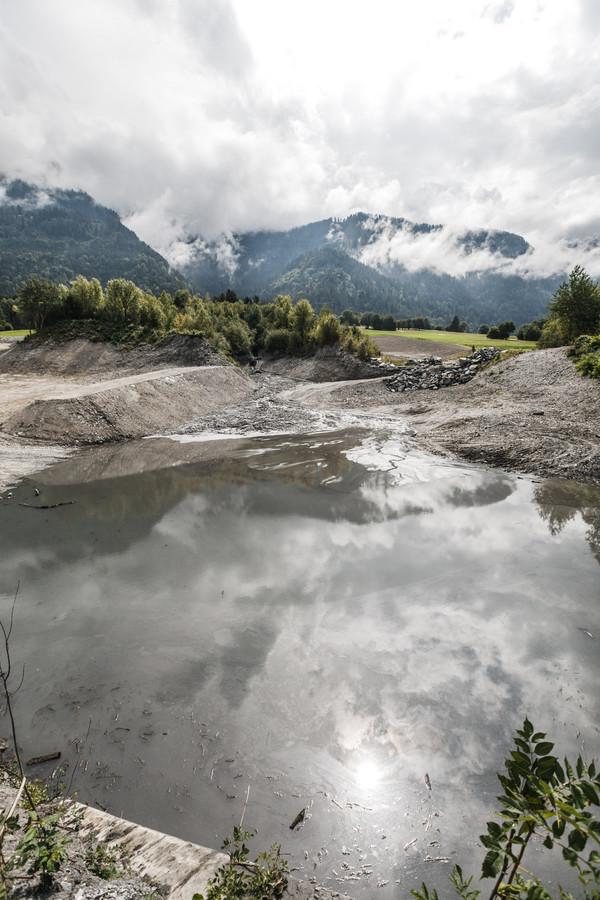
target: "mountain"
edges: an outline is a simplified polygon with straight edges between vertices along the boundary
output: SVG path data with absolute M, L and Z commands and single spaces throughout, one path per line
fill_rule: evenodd
M 25 280 L 35 274 L 57 283 L 67 283 L 80 274 L 89 278 L 96 277 L 104 284 L 112 278 L 123 277 L 156 294 L 188 287 L 181 275 L 171 269 L 168 262 L 123 225 L 116 212 L 94 202 L 90 196 L 83 192 L 40 188 L 18 180 L 11 181 L 0 175 L 0 295 L 13 296 Z
M 196 290 L 214 295 L 231 289 L 241 296 L 259 295 L 267 301 L 280 293 L 290 294 L 294 300 L 305 296 L 317 309 L 325 303 L 338 314 L 347 308 L 393 314 L 398 318 L 423 314 L 437 321 L 449 321 L 456 315 L 470 323 L 495 322 L 513 319 L 517 325 L 545 314 L 548 301 L 565 274 L 542 278 L 529 275 L 527 269 L 533 249 L 521 235 L 495 230 L 456 232 L 446 226 L 412 222 L 406 219 L 358 213 L 345 219 L 326 219 L 286 231 L 263 231 L 223 236 L 211 243 L 200 238 L 190 239 L 186 248 L 187 262 L 179 267 Z
M 518 325 L 544 315 L 551 295 L 566 275 L 561 272 L 549 278 L 534 277 L 529 270 L 533 248 L 519 235 L 498 230 L 458 231 L 444 225 L 412 222 L 406 219 L 358 213 L 343 219 L 329 218 L 285 231 L 262 231 L 223 235 L 211 242 L 195 236 L 171 249 L 179 264 L 177 269 L 123 225 L 117 213 L 95 202 L 87 193 L 38 187 L 19 180 L 11 181 L 0 175 L 0 296 L 12 296 L 29 276 L 37 274 L 57 283 L 67 283 L 79 274 L 97 278 L 104 284 L 113 277 L 126 277 L 153 294 L 191 286 L 198 293 L 216 296 L 231 289 L 241 296 L 258 296 L 269 301 L 282 292 L 297 300 L 305 296 L 318 311 L 325 304 L 338 314 L 349 307 L 356 312 L 372 311 L 401 318 L 425 315 L 438 325 L 449 322 L 455 315 L 473 325 L 513 320 Z
M 265 293 L 269 295 L 288 294 L 295 300 L 305 297 L 316 308 L 326 305 L 338 313 L 348 308 L 363 311 L 367 310 L 384 314 L 394 308 L 400 318 L 418 314 L 414 311 L 420 305 L 414 291 L 406 292 L 398 282 L 357 261 L 344 252 L 334 247 L 322 247 L 303 254 L 292 261 L 278 277 L 269 282 Z

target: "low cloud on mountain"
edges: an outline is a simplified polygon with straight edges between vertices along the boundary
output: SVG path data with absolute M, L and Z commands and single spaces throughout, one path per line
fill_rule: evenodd
M 480 247 L 467 250 L 464 243 L 465 231 L 451 226 L 443 226 L 430 231 L 415 231 L 409 225 L 397 228 L 390 219 L 376 221 L 373 217 L 369 224 L 376 222 L 376 233 L 358 255 L 359 262 L 381 269 L 388 269 L 394 266 L 402 266 L 411 273 L 423 270 L 460 277 L 475 272 L 494 272 L 508 276 L 515 275 L 527 278 L 536 278 L 560 275 L 568 271 L 578 262 L 587 266 L 590 271 L 600 271 L 600 242 L 559 240 L 550 247 L 542 245 L 540 249 L 530 246 L 525 252 L 511 258 L 491 248 L 488 241 Z
M 597 250 L 588 241 L 600 232 L 597 150 L 600 138 L 598 61 L 591 49 L 598 37 L 600 21 L 595 0 L 578 0 L 574 3 L 459 0 L 451 5 L 439 0 L 410 5 L 374 0 L 370 5 L 266 0 L 89 0 L 75 5 L 65 0 L 23 0 L 5 7 L 0 28 L 0 170 L 10 177 L 83 190 L 119 212 L 144 240 L 176 262 L 191 240 L 266 228 L 285 229 L 302 223 L 363 210 L 447 225 L 457 232 L 484 227 L 523 234 L 535 251 L 506 265 L 548 274 L 579 262 L 600 276 Z M 460 270 L 479 264 L 476 254 L 453 260 L 453 230 L 407 240 L 401 235 L 371 251 L 399 255 L 407 266 L 413 258 Z

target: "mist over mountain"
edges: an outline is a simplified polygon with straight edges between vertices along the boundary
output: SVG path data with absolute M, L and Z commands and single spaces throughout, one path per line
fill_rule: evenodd
M 241 297 L 257 295 L 269 301 L 282 292 L 296 300 L 306 297 L 317 311 L 325 304 L 338 314 L 349 307 L 357 312 L 371 311 L 403 318 L 425 315 L 438 324 L 448 323 L 455 315 L 473 325 L 512 320 L 518 325 L 545 314 L 548 301 L 567 273 L 543 274 L 534 249 L 521 235 L 495 230 L 457 231 L 446 225 L 411 222 L 407 219 L 357 213 L 344 219 L 329 218 L 284 231 L 258 231 L 239 234 L 228 233 L 210 241 L 199 237 L 171 244 L 168 261 L 124 226 L 116 212 L 99 204 L 84 192 L 44 188 L 0 176 L 0 295 L 13 296 L 24 281 L 35 273 L 57 283 L 67 283 L 79 274 L 105 282 L 121 276 L 156 294 L 188 286 L 197 293 L 217 296 L 231 289 Z
M 230 288 L 240 295 L 257 295 L 270 300 L 279 293 L 288 293 L 295 300 L 306 297 L 317 309 L 325 303 L 338 313 L 347 308 L 393 314 L 399 318 L 424 314 L 435 319 L 459 317 L 473 323 L 512 319 L 519 324 L 545 314 L 548 301 L 566 272 L 540 276 L 536 271 L 535 251 L 522 236 L 508 232 L 483 230 L 456 232 L 447 226 L 412 222 L 405 219 L 358 213 L 343 219 L 326 219 L 286 231 L 266 231 L 224 235 L 210 242 L 199 238 L 172 247 L 180 270 L 196 289 L 216 294 Z
M 67 283 L 80 274 L 89 278 L 96 277 L 104 284 L 112 278 L 123 277 L 133 281 L 144 289 L 159 295 L 162 290 L 174 291 L 187 285 L 181 275 L 172 270 L 168 262 L 124 225 L 116 212 L 98 204 L 85 192 L 42 188 L 17 180 L 11 181 L 0 175 L 0 295 L 12 296 L 31 275 L 38 275 L 56 283 Z

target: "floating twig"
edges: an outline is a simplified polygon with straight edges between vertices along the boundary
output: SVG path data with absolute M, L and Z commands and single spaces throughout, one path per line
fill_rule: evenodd
M 306 812 L 306 808 L 303 808 L 294 819 L 290 826 L 289 825 L 290 830 L 293 830 L 304 820 Z
M 71 505 L 75 502 L 71 500 L 72 501 L 67 501 L 59 502 L 54 504 L 40 505 L 29 504 L 24 502 L 19 504 L 20 506 L 29 508 L 45 510 L 57 508 L 66 505 Z
M 26 762 L 26 766 L 31 766 L 41 764 L 48 761 L 61 758 L 61 752 L 57 751 L 52 753 L 37 757 L 32 758 Z
M 240 821 L 240 827 L 239 825 L 240 830 L 241 830 L 248 802 L 250 787 L 250 785 L 248 785 L 243 809 Z

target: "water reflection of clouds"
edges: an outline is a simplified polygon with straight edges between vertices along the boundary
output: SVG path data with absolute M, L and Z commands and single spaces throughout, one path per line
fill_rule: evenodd
M 49 692 L 66 675 L 93 684 L 103 681 L 132 686 L 188 715 L 217 722 L 230 750 L 239 751 L 248 764 L 284 772 L 290 783 L 300 779 L 313 790 L 327 782 L 335 790 L 397 791 L 402 784 L 420 782 L 427 770 L 434 784 L 459 789 L 499 766 L 513 731 L 527 712 L 536 725 L 574 741 L 577 730 L 597 743 L 599 662 L 594 643 L 577 626 L 598 632 L 597 567 L 584 544 L 585 523 L 574 521 L 553 537 L 531 503 L 531 482 L 473 467 L 444 465 L 432 480 L 392 478 L 388 473 L 334 465 L 316 478 L 313 458 L 310 476 L 295 482 L 289 471 L 261 479 L 216 480 L 186 494 L 141 528 L 124 535 L 119 552 L 78 553 L 63 564 L 59 550 L 42 549 L 43 566 L 22 588 L 29 612 L 19 630 L 31 658 L 44 641 L 44 664 L 55 674 Z
M 420 607 L 424 597 L 415 596 L 409 610 L 404 605 L 401 629 L 391 629 L 390 624 L 376 618 L 340 621 L 335 609 L 321 605 L 312 613 L 313 627 L 301 634 L 291 627 L 283 628 L 239 713 L 242 718 L 268 717 L 267 705 L 278 710 L 277 728 L 282 742 L 299 740 L 310 734 L 309 742 L 326 749 L 332 758 L 342 761 L 363 750 L 388 763 L 387 777 L 394 781 L 418 778 L 426 769 L 439 782 L 459 780 L 495 767 L 512 731 L 527 712 L 543 728 L 552 726 L 551 717 L 562 718 L 568 710 L 560 694 L 560 671 L 545 660 L 530 659 L 524 666 L 521 657 L 527 657 L 527 636 L 515 640 L 515 628 L 496 629 L 493 622 L 481 622 L 477 612 L 466 610 L 451 614 L 443 611 L 444 596 L 438 605 L 423 612 Z M 595 725 L 597 710 L 595 696 L 581 696 L 576 715 L 580 727 Z M 258 734 L 253 750 L 268 757 L 268 748 L 262 745 Z M 284 703 L 291 691 L 294 703 Z M 568 669 L 569 661 L 563 658 L 563 666 Z
M 420 517 L 407 528 L 395 521 L 371 524 L 368 529 L 346 522 L 330 524 L 291 517 L 282 536 L 280 521 L 265 516 L 248 536 L 246 524 L 235 517 L 227 521 L 232 543 L 245 549 L 227 564 L 225 598 L 218 611 L 235 631 L 237 616 L 254 617 L 264 601 L 272 615 L 284 617 L 265 636 L 265 656 L 246 661 L 247 693 L 235 715 L 255 720 L 270 716 L 263 699 L 278 710 L 278 731 L 291 742 L 306 733 L 324 744 L 335 759 L 369 746 L 412 773 L 426 764 L 451 778 L 484 771 L 526 711 L 539 721 L 561 708 L 559 668 L 552 656 L 555 645 L 561 647 L 562 667 L 568 669 L 574 626 L 565 622 L 566 591 L 545 591 L 543 582 L 507 584 L 507 569 L 519 573 L 534 549 L 537 567 L 552 569 L 553 547 L 543 541 L 544 525 L 527 513 L 528 491 L 513 509 L 490 516 L 467 506 L 444 505 L 444 493 L 457 487 L 437 482 L 435 491 L 417 488 L 436 517 Z M 518 548 L 504 517 L 522 522 Z M 207 593 L 214 572 L 205 571 L 196 584 L 200 593 Z M 386 499 L 397 511 L 407 500 L 387 490 Z M 593 724 L 593 708 L 578 715 L 582 724 Z M 210 544 L 208 555 L 214 561 L 219 558 L 218 546 Z M 357 550 L 365 561 L 363 572 L 357 564 Z M 396 585 L 372 592 L 376 583 Z M 415 487 L 410 486 L 410 504 L 415 505 Z

